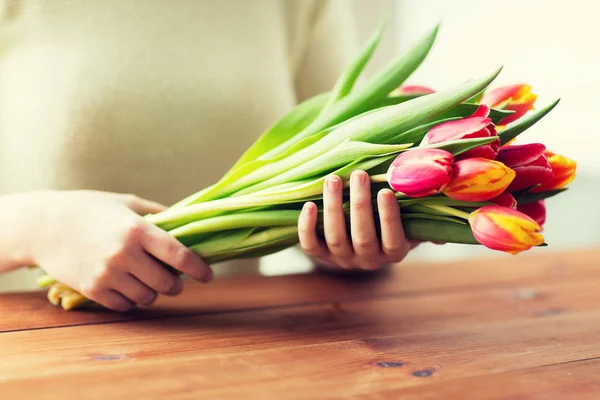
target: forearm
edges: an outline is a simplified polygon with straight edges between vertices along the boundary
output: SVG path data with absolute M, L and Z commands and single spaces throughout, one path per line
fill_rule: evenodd
M 35 229 L 36 210 L 35 203 L 35 194 L 31 193 L 17 194 L 0 196 L 0 273 L 8 271 L 25 266 L 34 265 L 33 255 L 31 249 L 31 242 L 28 238 L 29 233 Z

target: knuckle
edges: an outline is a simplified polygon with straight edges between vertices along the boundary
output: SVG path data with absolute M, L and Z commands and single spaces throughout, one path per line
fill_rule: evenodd
M 127 261 L 128 256 L 126 252 L 123 248 L 121 248 L 110 252 L 105 256 L 104 261 L 104 267 L 98 272 L 102 275 L 110 273 L 113 270 L 123 266 Z
M 330 249 L 337 250 L 341 249 L 345 247 L 345 242 L 342 238 L 336 237 L 328 239 L 327 240 L 327 245 Z
M 374 241 L 369 238 L 362 236 L 358 236 L 354 238 L 353 239 L 353 244 L 354 248 L 358 251 L 369 252 L 376 250 L 376 247 Z
M 172 276 L 168 273 L 166 273 L 160 278 L 159 278 L 155 286 L 155 289 L 159 292 L 165 294 L 169 292 L 175 286 L 176 282 L 176 278 Z
M 96 301 L 98 300 L 100 296 L 102 291 L 101 288 L 97 284 L 92 282 L 86 285 L 82 286 L 81 291 L 84 295 L 92 300 Z
M 303 247 L 303 251 L 308 255 L 312 257 L 316 257 L 321 255 L 321 251 L 318 250 L 320 249 L 313 247 Z
M 174 245 L 169 245 L 169 251 L 172 255 L 174 267 L 178 269 L 182 269 L 194 262 L 195 255 L 189 250 L 187 248 Z

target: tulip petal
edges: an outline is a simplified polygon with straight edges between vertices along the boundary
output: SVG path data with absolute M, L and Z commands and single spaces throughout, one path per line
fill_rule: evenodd
M 497 205 L 513 209 L 517 209 L 517 202 L 514 196 L 507 192 L 505 192 L 489 201 Z
M 506 146 L 501 148 L 496 159 L 511 168 L 526 165 L 536 160 L 543 155 L 546 148 L 543 144 L 537 143 L 532 143 L 530 144 Z
M 491 124 L 491 119 L 484 117 L 470 117 L 464 119 L 446 122 L 438 125 L 431 129 L 427 135 L 426 138 L 427 143 L 431 144 L 454 140 L 474 137 L 473 135 L 477 133 Z M 491 135 L 481 135 L 476 137 L 482 137 L 489 136 Z
M 576 169 L 577 165 L 575 161 L 567 157 L 546 151 L 546 156 L 548 157 L 548 161 L 553 173 L 552 177 L 533 189 L 532 192 L 541 192 L 554 190 L 563 188 L 574 180 L 576 175 Z

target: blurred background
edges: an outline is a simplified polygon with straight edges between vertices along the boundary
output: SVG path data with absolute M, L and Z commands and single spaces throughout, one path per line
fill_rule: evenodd
M 575 0 L 549 3 L 543 0 L 451 0 L 352 0 L 352 28 L 358 44 L 363 43 L 385 16 L 390 16 L 390 25 L 372 61 L 365 70 L 367 76 L 377 70 L 394 55 L 412 44 L 434 25 L 442 22 L 436 42 L 429 56 L 407 83 L 420 84 L 440 89 L 486 73 L 502 65 L 504 69 L 494 85 L 529 83 L 538 97 L 537 106 L 541 107 L 560 97 L 562 102 L 551 113 L 520 138 L 520 143 L 540 141 L 578 162 L 578 176 L 567 193 L 547 201 L 548 217 L 545 226 L 545 237 L 551 248 L 532 249 L 531 253 L 600 245 L 600 207 L 596 204 L 600 194 L 600 134 L 596 125 L 590 121 L 600 105 L 598 98 L 600 91 L 600 53 L 597 46 L 600 28 L 596 17 L 600 6 L 587 0 Z M 449 260 L 473 257 L 506 257 L 509 261 L 512 256 L 473 246 L 424 244 L 411 253 L 407 260 Z M 265 274 L 277 274 L 279 264 L 289 256 L 292 250 L 264 259 L 262 268 Z M 299 271 L 310 268 L 308 264 L 295 264 Z

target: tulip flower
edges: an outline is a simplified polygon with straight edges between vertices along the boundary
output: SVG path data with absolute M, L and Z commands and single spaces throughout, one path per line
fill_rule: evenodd
M 544 200 L 540 200 L 535 202 L 519 205 L 517 208 L 517 210 L 527 215 L 531 218 L 541 226 L 545 223 L 546 217 L 546 209 Z
M 516 120 L 524 115 L 528 111 L 532 109 L 537 98 L 537 95 L 531 93 L 531 86 L 523 84 L 518 84 L 497 88 L 485 94 L 484 95 L 481 100 L 481 104 L 485 104 L 493 108 L 499 108 L 505 105 L 504 109 L 514 111 L 516 112 L 504 118 L 499 125 L 506 125 Z
M 490 200 L 489 201 L 497 205 L 513 209 L 517 209 L 517 202 L 514 196 L 509 193 L 505 192 L 503 193 L 502 193 L 498 196 Z
M 470 158 L 456 162 L 453 166 L 453 171 L 451 181 L 447 186 L 443 188 L 443 193 L 454 200 L 477 202 L 493 199 L 503 193 L 511 183 L 515 177 L 515 172 L 503 164 L 499 162 L 483 158 Z
M 394 161 L 389 168 L 387 174 L 387 180 L 391 187 L 396 191 L 411 197 L 417 198 L 439 193 L 442 188 L 450 181 L 452 171 L 453 155 L 445 150 L 437 149 L 414 149 L 400 154 Z
M 553 173 L 552 177 L 533 189 L 532 192 L 539 192 L 559 189 L 564 187 L 572 181 L 574 180 L 576 172 L 576 162 L 573 160 L 561 155 L 555 154 L 546 150 L 545 154 L 551 167 Z
M 519 211 L 499 206 L 484 206 L 471 213 L 469 220 L 473 234 L 477 241 L 490 249 L 504 251 L 512 254 L 516 254 L 529 248 L 543 244 L 544 240 L 543 236 L 539 233 L 542 229 L 538 223 L 528 216 Z
M 489 117 L 490 107 L 482 105 L 470 116 L 462 119 L 447 122 L 437 125 L 430 130 L 424 139 L 424 143 L 433 144 L 454 140 L 498 136 L 494 125 Z M 498 153 L 500 146 L 500 141 L 499 139 L 491 143 L 486 144 L 470 150 L 458 156 L 457 159 L 461 159 L 477 157 L 494 159 Z
M 435 93 L 435 91 L 429 87 L 418 85 L 402 85 L 394 91 L 393 95 L 423 95 L 428 94 Z
M 511 192 L 527 188 L 532 187 L 545 182 L 552 178 L 553 174 L 552 169 L 545 155 L 545 146 L 538 143 L 532 144 L 506 146 L 501 148 L 496 160 L 501 162 L 516 172 L 516 177 L 507 190 Z

